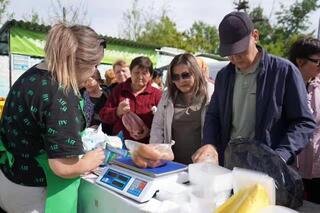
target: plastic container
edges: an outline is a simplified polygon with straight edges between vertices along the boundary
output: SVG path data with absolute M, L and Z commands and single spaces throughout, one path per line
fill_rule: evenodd
M 189 176 L 190 186 L 192 188 L 192 192 L 190 195 L 191 203 L 193 203 L 192 209 L 197 209 L 201 212 L 206 210 L 201 207 L 203 206 L 211 210 L 219 206 L 225 202 L 229 198 L 231 194 L 232 184 L 232 174 L 230 170 L 212 163 L 204 163 L 200 163 L 190 164 L 188 168 L 189 172 Z
M 180 203 L 189 202 L 189 198 L 188 193 L 189 189 L 186 185 L 173 182 L 171 183 L 163 186 L 160 191 L 156 194 L 156 198 L 161 201 L 169 200 L 174 202 L 180 204 Z
M 230 170 L 220 166 L 212 164 L 213 163 L 207 163 L 203 162 L 205 163 L 199 163 L 189 164 L 188 168 L 189 176 L 189 180 L 192 185 L 204 185 L 206 189 L 212 191 L 212 193 L 214 193 L 229 190 L 233 189 L 232 188 L 232 174 Z

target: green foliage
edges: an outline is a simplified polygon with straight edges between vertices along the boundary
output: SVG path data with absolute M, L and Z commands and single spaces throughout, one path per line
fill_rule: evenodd
M 215 53 L 218 46 L 219 39 L 218 38 L 218 32 L 216 27 L 212 26 L 209 25 L 201 21 L 197 22 L 194 22 L 190 29 L 186 31 L 184 35 L 186 36 L 189 48 L 193 51 L 195 52 L 210 53 Z
M 301 2 L 297 1 L 292 5 L 288 8 L 286 8 L 282 3 L 281 5 L 281 9 L 280 11 L 276 13 L 277 19 L 277 24 L 283 31 L 283 32 L 286 36 L 290 36 L 291 33 L 297 34 L 302 32 L 308 29 L 308 25 L 309 23 L 308 21 L 310 12 L 315 11 L 318 7 L 319 9 L 319 5 L 317 5 L 318 0 L 302 0 Z
M 176 25 L 168 16 L 163 16 L 159 21 L 153 20 L 148 21 L 144 26 L 144 30 L 141 34 L 137 39 L 138 42 L 148 43 L 152 43 L 156 45 L 165 46 L 169 46 L 179 48 L 186 48 L 186 42 L 183 37 L 183 34 L 177 30 Z
M 163 46 L 173 47 L 183 49 L 189 52 L 200 52 L 215 53 L 218 45 L 218 35 L 216 27 L 212 26 L 200 21 L 198 22 L 194 22 L 190 29 L 183 32 L 179 31 L 174 21 L 168 17 L 167 12 L 164 8 L 159 12 L 160 16 L 156 16 L 145 11 L 137 5 L 139 0 L 134 0 L 131 8 L 124 13 L 124 26 L 122 30 L 122 35 L 124 38 L 144 43 L 148 43 Z
M 132 9 L 127 11 L 127 25 L 123 28 L 128 31 L 126 38 L 145 43 L 150 43 L 162 46 L 167 46 L 184 49 L 190 52 L 212 53 L 216 53 L 219 41 L 217 28 L 200 21 L 196 21 L 188 30 L 181 32 L 177 29 L 175 22 L 169 18 L 165 10 L 159 13 L 161 17 L 156 17 L 149 15 L 137 6 L 139 0 L 135 0 Z M 309 14 L 319 8 L 318 0 L 297 0 L 288 7 L 281 5 L 280 11 L 276 12 L 274 24 L 271 24 L 269 18 L 264 15 L 263 8 L 259 7 L 253 8 L 249 14 L 252 18 L 255 26 L 260 32 L 260 44 L 273 54 L 285 57 L 290 46 L 295 40 L 303 35 L 308 28 L 309 24 Z M 248 7 L 248 0 L 239 0 L 238 3 L 234 1 L 237 10 L 247 11 Z M 142 20 L 142 14 L 146 16 Z
M 320 5 L 317 5 L 318 0 L 304 0 L 300 1 L 297 1 L 293 4 L 287 8 L 281 4 L 280 11 L 276 12 L 276 23 L 273 25 L 271 25 L 269 19 L 263 15 L 263 9 L 260 7 L 254 8 L 250 13 L 250 15 L 253 19 L 255 26 L 260 32 L 260 44 L 265 48 L 271 53 L 279 56 L 286 57 L 287 55 L 288 49 L 294 41 L 303 36 L 310 36 L 310 34 L 307 35 L 305 32 L 308 28 L 309 24 L 309 16 L 310 12 L 315 11 Z

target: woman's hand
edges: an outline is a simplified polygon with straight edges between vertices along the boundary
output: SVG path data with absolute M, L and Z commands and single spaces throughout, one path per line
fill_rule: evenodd
M 95 169 L 104 162 L 105 156 L 104 151 L 102 148 L 98 148 L 92 151 L 87 152 L 82 158 L 82 159 L 84 162 L 84 164 L 85 172 L 89 172 Z
M 218 158 L 218 154 L 215 147 L 213 145 L 209 144 L 205 145 L 200 148 L 192 155 L 192 159 L 193 163 L 207 162 L 211 162 L 217 165 L 218 165 L 219 161 Z
M 153 144 L 141 144 L 137 150 L 133 153 L 132 159 L 134 163 L 138 166 L 142 168 L 151 167 L 157 167 L 163 164 L 167 161 L 169 160 L 173 160 L 174 157 L 173 154 L 169 154 L 165 153 L 165 154 L 162 153 L 153 146 Z
M 118 104 L 120 105 L 118 105 L 116 113 L 118 117 L 120 117 L 124 114 L 130 111 L 130 108 L 129 99 L 127 98 L 125 99 Z

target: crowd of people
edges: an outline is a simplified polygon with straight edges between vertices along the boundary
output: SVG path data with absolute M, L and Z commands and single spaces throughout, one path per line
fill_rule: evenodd
M 103 81 L 97 68 L 103 57 L 103 52 L 107 44 L 89 27 L 76 25 L 70 27 L 60 24 L 53 26 L 48 35 L 45 50 L 46 55 L 43 62 L 32 67 L 21 76 L 12 87 L 7 97 L 0 126 L 0 207 L 8 212 L 66 212 L 76 212 L 77 192 L 80 175 L 94 170 L 104 161 L 104 152 L 100 148 L 83 154 L 81 132 L 87 127 L 92 127 L 102 124 L 104 132 L 109 135 L 122 134 L 123 139 L 130 139 L 143 143 L 135 153 L 132 160 L 139 166 L 158 165 L 161 160 L 173 160 L 186 164 L 201 162 L 210 162 L 224 166 L 224 154 L 230 144 L 239 139 L 254 140 L 264 144 L 274 150 L 286 164 L 294 166 L 303 178 L 307 200 L 320 204 L 320 197 L 316 195 L 320 188 L 320 40 L 308 37 L 297 40 L 291 47 L 289 53 L 289 60 L 272 55 L 259 45 L 259 33 L 246 13 L 232 12 L 225 16 L 219 26 L 219 54 L 229 59 L 230 63 L 220 70 L 214 82 L 209 78 L 207 65 L 204 60 L 189 53 L 177 54 L 169 65 L 165 85 L 162 81 L 162 72 L 154 69 L 154 65 L 148 57 L 140 56 L 133 59 L 129 64 L 123 60 L 116 61 L 111 69 L 107 70 Z M 149 144 L 160 143 L 170 143 L 174 140 L 173 155 L 164 156 L 158 151 L 150 148 Z M 125 124 L 124 120 L 138 124 L 139 131 L 134 131 Z

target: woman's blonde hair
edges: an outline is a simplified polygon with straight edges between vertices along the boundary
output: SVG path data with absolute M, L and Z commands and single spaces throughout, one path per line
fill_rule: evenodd
M 169 97 L 174 98 L 177 91 L 178 90 L 172 79 L 173 71 L 176 66 L 182 64 L 187 66 L 189 71 L 192 75 L 194 79 L 193 93 L 193 97 L 202 97 L 207 98 L 207 83 L 203 74 L 201 71 L 196 59 L 193 55 L 188 53 L 183 53 L 185 54 L 176 55 L 171 62 L 169 66 L 167 78 L 167 81 L 166 81 L 168 89 L 168 93 Z
M 103 50 L 105 46 L 105 41 L 99 37 L 99 36 L 94 30 L 89 27 L 80 25 L 76 25 L 69 27 L 62 23 L 58 23 L 52 27 L 48 34 L 45 49 L 45 60 L 48 65 L 48 69 L 57 81 L 59 85 L 63 87 L 66 94 L 69 90 L 73 90 L 75 94 L 79 95 L 79 87 L 77 78 L 87 72 L 91 72 L 94 66 L 99 65 L 103 57 Z

